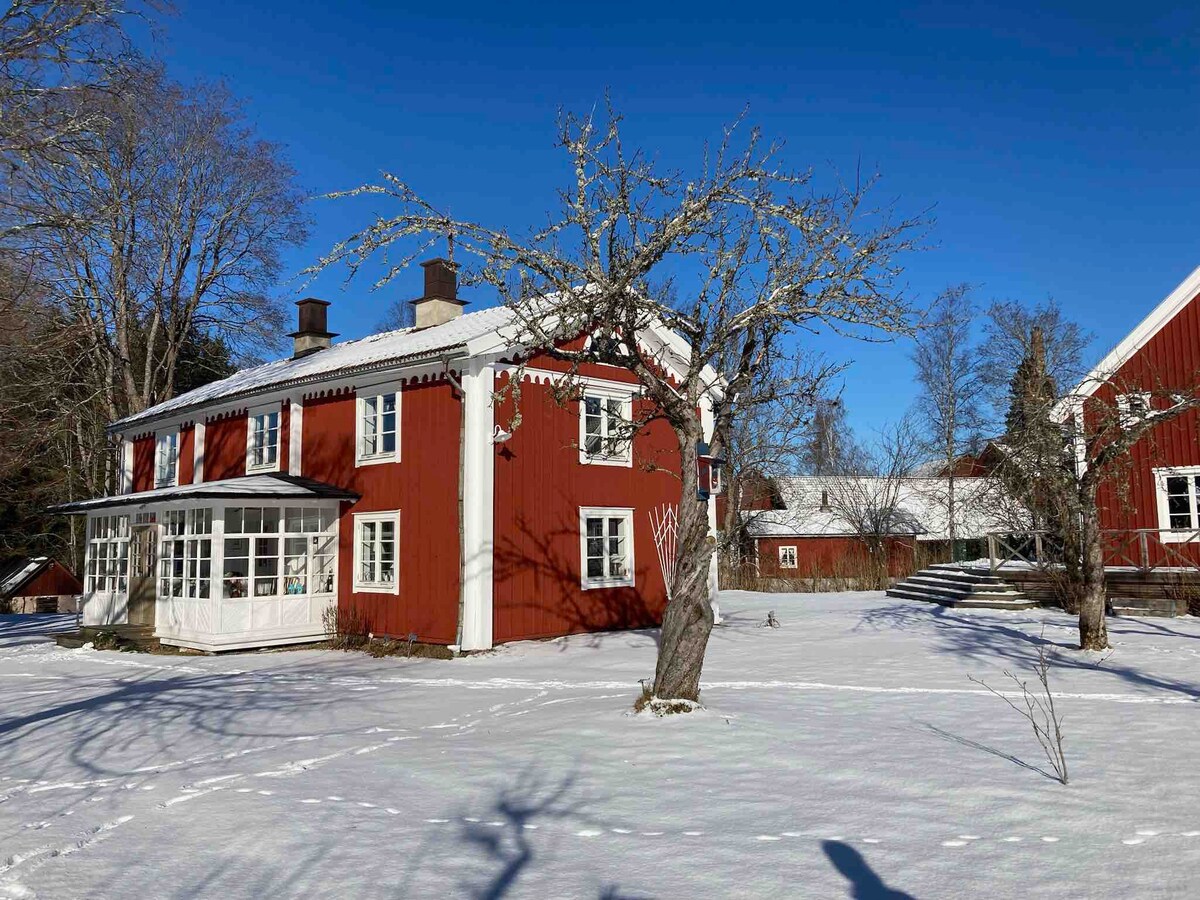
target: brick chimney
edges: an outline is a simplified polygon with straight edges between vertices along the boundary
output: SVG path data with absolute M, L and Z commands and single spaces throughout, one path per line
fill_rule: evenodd
M 330 347 L 332 339 L 338 335 L 327 331 L 327 310 L 329 302 L 314 298 L 306 298 L 295 302 L 298 309 L 298 330 L 290 334 L 294 341 L 293 359 L 298 359 Z
M 415 315 L 415 329 L 422 329 L 442 324 L 462 315 L 463 308 L 468 302 L 457 299 L 457 263 L 443 258 L 435 258 L 420 264 L 424 269 L 424 296 L 409 302 L 413 304 Z

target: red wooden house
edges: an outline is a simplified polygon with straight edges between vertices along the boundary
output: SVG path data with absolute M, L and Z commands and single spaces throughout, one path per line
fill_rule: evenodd
M 425 262 L 425 293 L 415 304 L 416 326 L 334 345 L 323 300 L 301 300 L 294 354 L 187 393 L 110 426 L 120 443 L 122 481 L 117 494 L 59 508 L 88 515 L 84 623 L 151 623 L 162 642 L 210 651 L 321 639 L 327 609 L 358 613 L 373 633 L 476 650 L 506 641 L 657 624 L 666 601 L 648 517 L 650 509 L 680 502 L 677 443 L 669 427 L 657 420 L 625 444 L 603 440 L 613 423 L 645 402 L 631 373 L 615 366 L 585 365 L 572 381 L 578 396 L 564 406 L 553 397 L 567 367 L 545 354 L 522 355 L 508 308 L 491 308 L 464 315 L 453 262 Z M 677 337 L 652 327 L 638 338 L 654 347 L 679 347 Z M 520 427 L 511 428 L 513 397 L 500 389 L 520 375 Z
M 1200 561 L 1200 431 L 1200 412 L 1193 410 L 1152 429 L 1134 445 L 1124 465 L 1117 467 L 1098 492 L 1101 526 L 1105 533 L 1108 565 L 1147 567 Z M 1173 395 L 1192 396 L 1200 385 L 1200 267 L 1182 282 L 1086 376 L 1071 394 L 1063 412 L 1085 420 L 1089 434 L 1104 420 L 1119 426 L 1153 408 L 1165 408 Z
M 0 603 L 5 605 L 14 613 L 36 613 L 75 612 L 77 599 L 82 591 L 82 585 L 76 575 L 61 563 L 48 557 L 18 557 L 0 562 Z

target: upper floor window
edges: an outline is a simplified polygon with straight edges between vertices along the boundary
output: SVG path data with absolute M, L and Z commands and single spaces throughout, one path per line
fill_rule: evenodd
M 633 565 L 633 523 L 632 510 L 620 508 L 583 508 L 580 513 L 582 585 L 585 589 L 599 587 L 632 586 L 634 582 Z
M 168 487 L 177 485 L 178 473 L 178 455 L 179 433 L 177 429 L 171 431 L 157 434 L 155 449 L 155 488 Z
M 247 471 L 273 471 L 278 469 L 280 413 L 278 409 L 259 411 L 249 415 L 248 426 Z
M 398 391 L 377 394 L 358 397 L 358 415 L 356 463 L 363 464 L 399 461 L 399 443 L 398 424 L 400 396 Z
M 580 402 L 580 461 L 584 463 L 629 466 L 632 460 L 630 433 L 632 414 L 632 400 L 630 394 L 613 390 L 599 390 L 587 387 Z
M 399 512 L 355 514 L 354 590 L 359 591 L 398 593 L 398 563 L 397 559 L 399 524 Z
M 1147 392 L 1137 392 L 1116 396 L 1116 402 L 1121 427 L 1126 428 L 1136 424 L 1143 420 L 1152 411 L 1151 394 Z
M 1200 538 L 1200 486 L 1200 466 L 1155 470 L 1155 480 L 1159 514 L 1160 539 L 1165 542 L 1182 542 Z

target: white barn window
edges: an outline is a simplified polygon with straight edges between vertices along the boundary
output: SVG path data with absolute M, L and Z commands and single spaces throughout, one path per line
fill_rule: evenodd
M 400 394 L 397 390 L 384 393 L 360 396 L 358 400 L 356 464 L 361 465 L 399 461 L 399 418 Z
M 582 508 L 580 513 L 581 559 L 582 585 L 584 589 L 604 587 L 630 586 L 634 584 L 633 535 L 633 510 L 625 508 Z
M 797 547 L 793 545 L 785 545 L 779 547 L 778 551 L 779 559 L 779 567 L 782 569 L 793 569 L 797 568 Z
M 178 455 L 179 431 L 176 429 L 171 431 L 158 433 L 156 437 L 155 456 L 155 488 L 176 486 L 178 477 Z
M 279 466 L 279 448 L 280 414 L 278 409 L 251 412 L 248 422 L 247 471 L 277 471 Z
M 1200 527 L 1200 466 L 1154 470 L 1157 499 L 1159 527 L 1162 531 L 1159 538 L 1167 543 L 1197 540 Z
M 580 462 L 587 464 L 614 465 L 627 466 L 631 465 L 632 454 L 628 431 L 632 417 L 632 399 L 630 393 L 587 387 L 580 401 Z
M 399 511 L 355 515 L 354 591 L 392 593 L 398 593 L 398 559 Z

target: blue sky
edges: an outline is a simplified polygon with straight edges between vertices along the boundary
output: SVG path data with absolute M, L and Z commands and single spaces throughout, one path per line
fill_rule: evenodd
M 417 10 L 387 3 L 241 2 L 181 0 L 157 48 L 178 79 L 226 79 L 263 136 L 285 144 L 305 188 L 316 194 L 373 180 L 381 169 L 393 170 L 456 215 L 519 229 L 540 221 L 567 173 L 553 143 L 557 109 L 588 110 L 608 91 L 626 118 L 627 140 L 657 152 L 665 163 L 687 169 L 707 141 L 748 103 L 750 120 L 785 143 L 784 160 L 824 172 L 878 169 L 877 198 L 910 213 L 932 208 L 931 249 L 909 257 L 904 282 L 919 303 L 955 282 L 976 284 L 976 298 L 1054 299 L 1096 334 L 1096 356 L 1117 341 L 1200 262 L 1195 222 L 1200 218 L 1199 13 L 1195 8 L 1119 3 L 1002 5 L 993 3 L 721 4 L 692 3 L 677 14 L 666 4 L 423 4 Z M 914 396 L 908 347 L 822 336 L 808 340 L 832 359 L 849 361 L 844 394 L 853 426 L 867 432 L 902 413 Z M 415 272 L 381 294 L 327 275 L 306 291 L 333 301 L 331 328 L 350 338 L 370 332 L 387 300 L 420 293 Z M 287 262 L 297 272 L 384 206 L 372 201 L 315 201 L 313 239 Z

